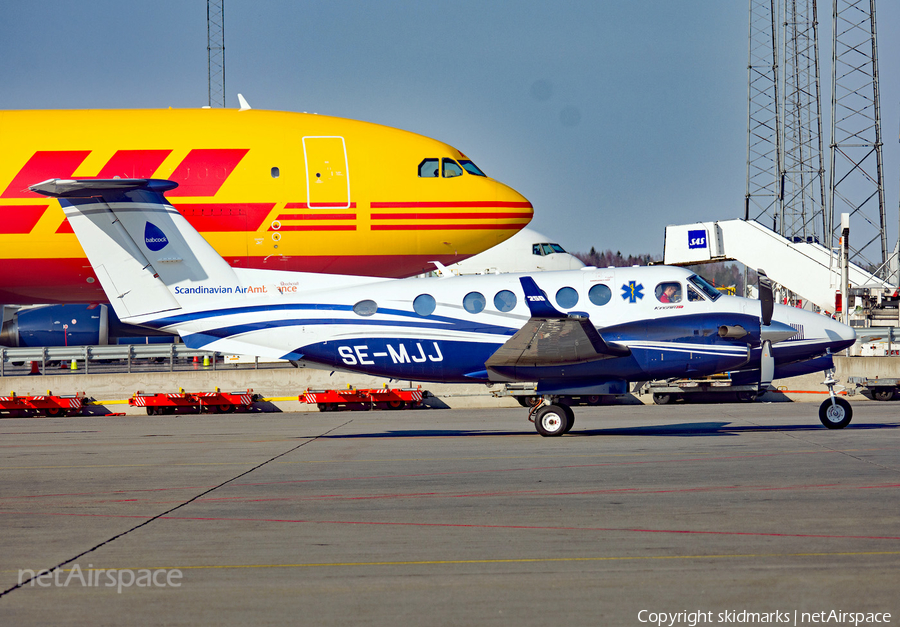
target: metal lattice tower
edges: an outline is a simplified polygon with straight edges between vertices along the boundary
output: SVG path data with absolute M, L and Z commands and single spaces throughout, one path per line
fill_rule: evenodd
M 887 270 L 883 267 L 889 256 L 885 226 L 885 209 L 876 34 L 875 0 L 833 0 L 833 36 L 830 170 L 831 174 L 828 225 L 833 245 L 840 236 L 840 219 L 834 219 L 842 213 L 850 213 L 852 223 L 850 261 L 873 270 L 879 268 L 878 275 L 887 276 Z
M 825 216 L 825 187 L 821 115 L 816 0 L 785 0 L 783 9 L 782 68 L 782 95 L 779 108 L 782 123 L 780 184 L 781 188 L 780 210 L 781 222 L 776 230 L 784 237 L 795 240 L 824 240 L 827 232 Z
M 784 237 L 796 240 L 826 240 L 824 161 L 822 138 L 816 8 L 815 0 L 750 0 L 748 84 L 748 148 L 745 217 L 769 226 Z
M 210 107 L 225 107 L 225 58 L 224 35 L 224 0 L 207 0 L 208 36 L 208 103 Z
M 749 0 L 748 106 L 747 183 L 745 201 L 745 219 L 751 219 L 777 229 L 777 202 L 780 196 L 780 188 L 777 173 L 781 171 L 779 145 L 781 132 L 778 111 L 778 48 L 776 44 L 776 0 Z

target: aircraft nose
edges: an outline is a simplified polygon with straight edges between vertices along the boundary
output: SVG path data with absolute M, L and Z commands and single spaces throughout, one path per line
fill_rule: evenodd
M 856 340 L 857 335 L 854 328 L 851 327 L 835 320 L 830 320 L 829 324 L 826 328 L 826 333 L 833 337 L 836 341 L 840 342 L 846 346 L 852 345 Z
M 495 181 L 496 185 L 496 195 L 498 208 L 509 214 L 503 218 L 510 220 L 511 224 L 515 225 L 513 228 L 521 229 L 529 223 L 533 216 L 533 206 L 524 196 L 514 189 L 504 184 Z

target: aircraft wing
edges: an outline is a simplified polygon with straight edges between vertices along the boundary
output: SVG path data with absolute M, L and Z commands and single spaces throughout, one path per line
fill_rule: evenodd
M 574 314 L 567 315 L 555 309 L 547 300 L 531 277 L 520 277 L 532 318 L 484 363 L 489 371 L 514 367 L 559 366 L 576 364 L 631 355 L 630 348 L 613 343 L 607 343 L 586 316 Z

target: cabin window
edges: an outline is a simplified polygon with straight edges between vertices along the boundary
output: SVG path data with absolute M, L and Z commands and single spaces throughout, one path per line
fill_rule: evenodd
M 434 312 L 436 305 L 434 297 L 428 294 L 422 294 L 417 296 L 413 302 L 413 308 L 416 313 L 421 316 L 427 316 Z
M 688 298 L 689 302 L 703 301 L 703 298 L 694 288 L 689 285 L 688 288 Z
M 673 282 L 664 282 L 657 285 L 655 292 L 656 298 L 662 303 L 677 303 L 682 300 L 681 283 Z
M 501 312 L 508 312 L 514 309 L 517 303 L 517 297 L 512 291 L 506 290 L 502 290 L 496 294 L 493 300 L 496 309 Z
M 463 172 L 462 168 L 452 159 L 444 158 L 443 161 L 443 178 L 451 178 L 455 177 L 462 176 Z
M 353 306 L 353 310 L 357 315 L 366 317 L 374 315 L 377 311 L 377 304 L 372 300 L 364 300 L 358 302 Z
M 460 159 L 459 164 L 470 174 L 478 176 L 487 177 L 471 160 L 465 159 Z
M 439 176 L 439 159 L 425 159 L 418 165 L 418 176 L 422 178 L 434 178 Z
M 274 178 L 279 178 L 280 174 L 280 169 L 277 167 L 272 167 L 271 170 L 271 177 Z
M 602 306 L 608 303 L 611 299 L 611 290 L 607 285 L 601 284 L 595 284 L 590 289 L 588 293 L 589 299 L 591 303 L 597 306 Z
M 577 291 L 571 287 L 564 287 L 556 292 L 556 301 L 559 306 L 566 309 L 569 309 L 573 307 L 577 304 L 579 297 Z
M 478 314 L 484 310 L 486 303 L 485 297 L 480 292 L 470 292 L 463 298 L 463 306 L 466 311 L 472 314 Z

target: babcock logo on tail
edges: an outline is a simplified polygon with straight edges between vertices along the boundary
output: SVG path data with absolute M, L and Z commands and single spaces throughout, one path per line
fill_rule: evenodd
M 156 226 L 148 221 L 145 226 L 145 231 L 144 235 L 147 248 L 155 252 L 164 248 L 169 242 L 164 233 Z

